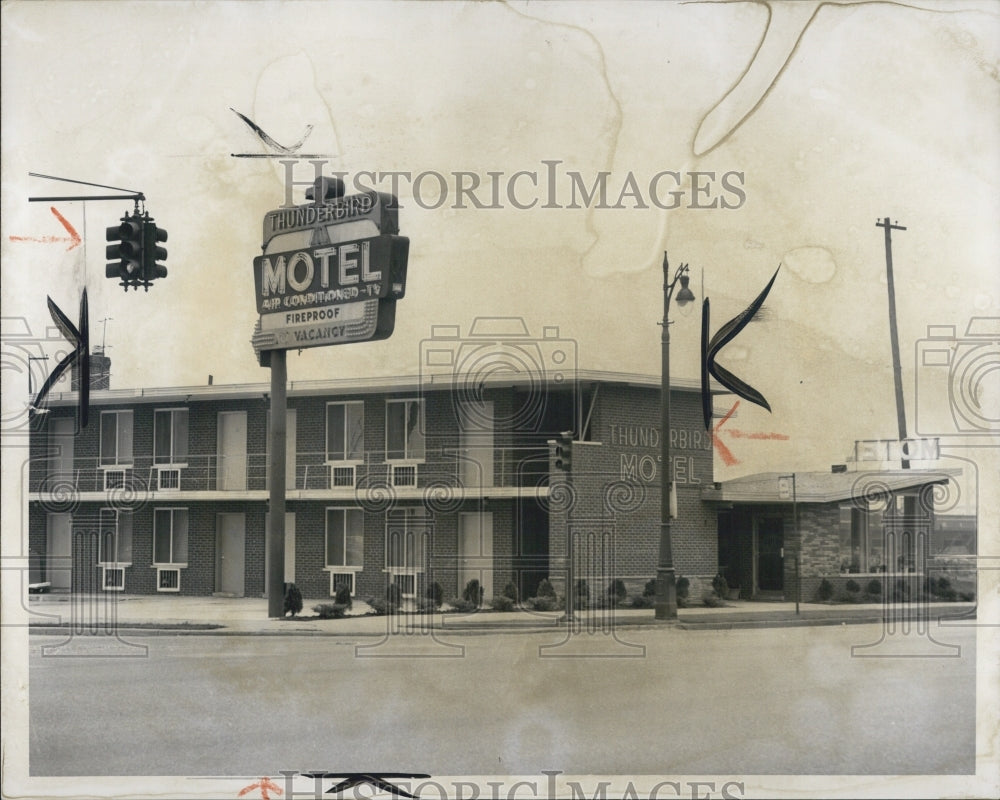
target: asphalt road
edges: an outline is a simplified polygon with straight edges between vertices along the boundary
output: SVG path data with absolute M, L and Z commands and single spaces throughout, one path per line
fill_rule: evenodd
M 607 655 L 637 655 L 641 657 L 540 658 L 539 645 L 559 641 L 550 634 L 499 633 L 453 636 L 463 651 L 422 641 L 420 653 L 461 657 L 358 657 L 354 644 L 379 640 L 312 637 L 151 636 L 133 639 L 148 646 L 147 658 L 101 658 L 102 642 L 91 641 L 90 658 L 51 658 L 40 653 L 53 637 L 30 637 L 30 774 L 35 775 L 275 775 L 279 770 L 410 771 L 434 774 L 540 774 L 543 769 L 579 774 L 964 774 L 975 770 L 975 629 L 949 628 L 946 641 L 960 646 L 960 658 L 852 658 L 851 647 L 879 640 L 880 625 L 730 631 L 628 630 L 620 638 L 645 649 L 623 648 L 602 634 L 545 651 L 550 656 L 592 642 Z

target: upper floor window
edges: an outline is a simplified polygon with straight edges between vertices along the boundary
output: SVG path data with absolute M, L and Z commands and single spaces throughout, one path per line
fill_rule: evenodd
M 132 449 L 133 433 L 133 413 L 130 409 L 119 411 L 105 411 L 101 413 L 100 434 L 100 462 L 101 466 L 131 465 L 133 461 Z
M 386 408 L 386 460 L 423 460 L 425 456 L 424 427 L 424 405 L 422 400 L 415 399 L 388 400 Z
M 188 454 L 188 409 L 174 409 L 156 410 L 154 416 L 154 464 L 181 464 L 186 462 Z
M 353 401 L 351 402 L 329 402 L 326 407 L 326 460 L 330 462 L 351 461 L 362 461 L 364 457 L 364 401 Z

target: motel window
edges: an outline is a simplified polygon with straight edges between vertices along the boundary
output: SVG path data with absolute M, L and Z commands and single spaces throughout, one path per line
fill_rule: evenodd
M 386 410 L 386 460 L 423 460 L 425 456 L 424 437 L 424 408 L 423 401 L 416 399 L 388 400 Z
M 188 409 L 167 409 L 154 411 L 154 464 L 181 464 L 186 462 L 188 454 Z
M 362 567 L 364 546 L 364 512 L 360 509 L 328 508 L 326 512 L 326 556 L 325 563 L 327 567 Z
M 132 564 L 132 525 L 133 517 L 131 512 L 108 509 L 102 509 L 100 513 L 101 522 L 100 529 L 100 554 L 99 561 L 103 564 Z
M 327 404 L 326 425 L 327 436 L 326 457 L 327 462 L 362 461 L 364 456 L 364 404 L 361 400 L 350 402 L 331 402 Z
M 840 572 L 845 573 L 871 573 L 883 571 L 883 543 L 881 519 L 882 515 L 881 510 L 865 510 L 852 505 L 845 505 L 840 507 Z
M 106 411 L 101 413 L 100 432 L 100 464 L 104 466 L 131 465 L 133 460 L 132 451 L 133 429 L 133 413 L 130 409 L 120 411 Z
M 430 519 L 425 509 L 421 508 L 401 509 L 389 513 L 387 517 L 386 534 L 386 568 L 391 571 L 397 570 L 424 571 L 430 531 Z
M 153 560 L 155 564 L 186 565 L 188 557 L 188 514 L 187 509 L 156 509 L 154 513 L 154 545 Z

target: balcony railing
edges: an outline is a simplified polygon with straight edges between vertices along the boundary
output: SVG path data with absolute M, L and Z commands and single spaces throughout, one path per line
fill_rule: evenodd
M 360 461 L 326 462 L 326 452 L 298 452 L 293 470 L 288 470 L 286 490 L 316 491 L 387 486 L 399 489 L 477 490 L 495 488 L 540 488 L 548 485 L 548 446 L 497 448 L 492 450 L 428 449 L 423 459 L 386 460 L 384 451 L 368 451 Z M 269 459 L 266 453 L 235 456 L 189 455 L 181 464 L 154 464 L 149 457 L 138 457 L 130 464 L 101 464 L 97 458 L 75 458 L 72 470 L 67 469 L 61 459 L 40 459 L 32 463 L 29 479 L 29 491 L 49 495 L 89 493 L 195 491 L 229 492 L 266 491 L 269 487 Z

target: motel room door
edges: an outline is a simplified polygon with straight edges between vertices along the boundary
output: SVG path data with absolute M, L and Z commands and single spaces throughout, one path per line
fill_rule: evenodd
M 228 411 L 218 413 L 218 448 L 217 489 L 221 491 L 245 490 L 247 485 L 247 415 L 245 411 Z
M 493 515 L 489 512 L 481 513 L 460 513 L 459 518 L 459 545 L 458 594 L 462 592 L 469 581 L 476 578 L 484 589 L 483 596 L 485 603 L 493 598 Z
M 245 594 L 244 578 L 245 556 L 245 515 L 241 513 L 221 513 L 217 515 L 216 564 L 216 594 L 241 597 Z
M 46 579 L 50 584 L 50 592 L 70 591 L 72 586 L 72 515 L 68 513 L 49 513 L 47 523 Z
M 757 589 L 762 592 L 778 592 L 783 591 L 783 519 L 779 517 L 762 517 L 757 520 L 756 529 L 756 557 Z
M 490 487 L 494 485 L 494 410 L 492 401 L 464 401 L 459 408 L 460 438 L 460 474 L 463 486 L 470 487 Z

